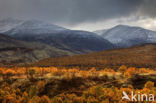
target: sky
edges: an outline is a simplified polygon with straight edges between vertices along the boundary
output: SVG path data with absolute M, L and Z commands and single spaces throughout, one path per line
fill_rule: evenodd
M 27 19 L 35 19 L 47 21 L 70 29 L 83 30 L 94 31 L 96 30 L 107 29 L 120 24 L 134 26 L 139 26 L 147 29 L 154 30 L 156 31 L 156 0 L 0 0 L 0 19 L 10 18 Z

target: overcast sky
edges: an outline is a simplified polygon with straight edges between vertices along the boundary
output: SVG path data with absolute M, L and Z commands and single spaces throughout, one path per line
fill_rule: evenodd
M 9 17 L 13 18 L 26 19 L 42 19 L 46 21 L 66 27 L 70 29 L 76 29 L 94 31 L 94 30 L 105 29 L 112 27 L 119 24 L 123 24 L 127 25 L 138 26 L 142 27 L 156 31 L 156 0 L 0 0 L 0 19 L 8 18 Z

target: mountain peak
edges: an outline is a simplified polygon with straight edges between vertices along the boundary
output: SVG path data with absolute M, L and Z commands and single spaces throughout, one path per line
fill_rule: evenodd
M 134 26 L 124 25 L 120 24 L 122 25 L 118 25 L 112 28 L 112 29 L 116 28 L 123 29 L 145 29 L 140 27 Z
M 101 32 L 100 31 L 98 32 L 102 34 L 99 35 L 102 35 L 104 39 L 105 39 L 118 46 L 123 47 L 128 47 L 130 46 L 143 44 L 148 43 L 156 43 L 156 32 L 149 30 L 147 30 L 143 28 L 134 26 L 122 25 L 118 25 L 112 28 Z
M 6 18 L 8 19 L 0 20 L 0 33 L 4 33 L 4 34 L 6 33 L 10 35 L 12 35 L 18 33 L 31 34 L 29 33 L 33 34 L 31 33 L 36 34 L 40 34 L 38 33 L 42 34 L 56 31 L 68 30 L 64 28 L 45 21 L 33 19 L 21 20 L 10 18 Z
M 29 29 L 27 28 L 31 29 L 29 28 L 35 29 L 39 29 L 44 30 L 42 29 L 50 31 L 48 30 L 67 30 L 65 28 L 55 25 L 51 23 L 49 23 L 45 21 L 39 20 L 31 19 L 29 20 L 24 20 L 22 24 L 19 26 L 24 28 L 22 29 Z
M 112 28 L 141 28 L 141 27 L 133 26 L 125 25 L 122 24 L 118 25 Z M 142 28 L 142 29 L 143 29 L 144 28 Z
M 131 26 L 120 24 L 116 26 L 114 27 L 129 27 Z

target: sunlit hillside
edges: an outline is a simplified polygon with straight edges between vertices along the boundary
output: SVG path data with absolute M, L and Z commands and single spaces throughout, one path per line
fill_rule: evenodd
M 96 69 L 109 68 L 117 69 L 119 66 L 124 65 L 128 66 L 129 67 L 133 66 L 134 67 L 142 67 L 153 68 L 153 70 L 156 66 L 156 45 L 154 44 L 148 44 L 144 45 L 138 46 L 122 49 L 118 49 L 105 51 L 101 51 L 101 52 L 84 55 L 72 56 L 56 58 L 52 58 L 41 60 L 41 61 L 34 64 L 36 66 L 46 66 L 69 67 L 74 67 L 79 66 L 77 67 L 82 67 L 82 69 L 88 69 L 92 67 L 95 67 Z

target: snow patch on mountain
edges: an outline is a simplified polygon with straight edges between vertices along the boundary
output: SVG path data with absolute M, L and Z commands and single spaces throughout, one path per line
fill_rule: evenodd
M 56 25 L 42 21 L 38 20 L 20 20 L 14 19 L 8 18 L 10 19 L 1 20 L 0 23 L 0 33 L 4 33 L 9 35 L 13 35 L 18 33 L 25 34 L 41 34 L 55 32 L 63 30 L 68 30 L 62 27 L 60 27 Z
M 122 46 L 127 47 L 139 44 L 152 43 L 156 43 L 156 32 L 154 31 L 147 30 L 140 27 L 133 27 L 125 25 L 120 25 L 116 26 L 110 29 L 106 30 L 104 30 L 104 33 L 102 29 L 101 32 L 98 32 L 100 36 L 101 34 L 103 37 L 104 38 L 111 42 L 111 43 L 115 44 L 119 46 Z

